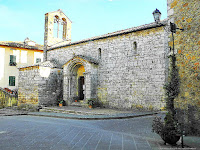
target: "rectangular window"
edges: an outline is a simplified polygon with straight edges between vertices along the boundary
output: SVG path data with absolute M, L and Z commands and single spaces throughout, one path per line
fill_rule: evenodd
M 37 63 L 41 62 L 41 58 L 36 58 L 36 63 Z
M 10 55 L 10 61 L 9 65 L 12 66 L 16 66 L 16 56 L 14 55 Z
M 34 65 L 36 63 L 43 62 L 43 53 L 41 52 L 34 52 Z M 39 59 L 40 59 L 40 60 L 39 61 Z M 37 62 L 37 60 L 38 60 L 38 61 Z
M 15 86 L 15 76 L 9 76 L 9 86 Z
M 27 51 L 23 51 L 22 49 L 21 54 L 21 63 L 27 63 Z

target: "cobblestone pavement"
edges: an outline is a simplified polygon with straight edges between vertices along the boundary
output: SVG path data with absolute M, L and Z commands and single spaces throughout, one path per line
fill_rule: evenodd
M 102 120 L 77 120 L 67 119 L 53 118 L 30 116 L 0 116 L 0 150 L 44 150 L 48 149 L 57 150 L 136 150 L 167 149 L 173 148 L 172 146 L 168 145 L 165 146 L 159 136 L 151 132 L 151 123 L 153 119 L 153 116 L 149 116 L 137 118 L 128 119 Z

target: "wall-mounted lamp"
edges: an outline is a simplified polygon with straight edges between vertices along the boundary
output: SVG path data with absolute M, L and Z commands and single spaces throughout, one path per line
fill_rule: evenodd
M 172 35 L 173 47 L 172 46 L 173 54 L 174 56 L 174 35 L 173 34 L 176 33 L 177 28 L 178 29 L 182 31 L 184 31 L 184 29 L 178 28 L 177 27 L 175 23 L 170 22 L 170 30 L 172 33 Z
M 157 23 L 160 22 L 161 13 L 156 7 L 156 11 L 155 9 L 152 14 L 153 14 L 155 22 Z
M 184 29 L 178 28 L 177 28 L 175 23 L 171 23 L 170 21 L 170 30 L 172 33 L 176 33 L 176 29 L 178 29 L 182 31 L 184 31 Z

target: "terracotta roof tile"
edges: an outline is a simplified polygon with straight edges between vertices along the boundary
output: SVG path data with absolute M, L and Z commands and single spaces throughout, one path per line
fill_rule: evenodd
M 1 45 L 6 46 L 19 48 L 23 48 L 37 50 L 43 50 L 43 45 L 38 44 L 34 43 L 36 44 L 34 46 L 26 44 L 25 42 L 10 41 L 0 41 L 0 47 Z

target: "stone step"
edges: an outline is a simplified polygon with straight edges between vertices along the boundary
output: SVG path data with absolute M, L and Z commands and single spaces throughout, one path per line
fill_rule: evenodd
M 39 110 L 41 111 L 39 112 L 49 112 L 62 113 L 69 113 L 67 114 L 73 113 L 71 114 L 77 113 L 73 110 L 67 110 L 59 108 L 43 108 Z
M 85 101 L 81 100 L 81 101 L 71 103 L 70 106 L 83 107 L 88 107 L 88 105 Z
M 99 113 L 87 112 L 89 111 L 85 112 L 87 111 L 73 110 L 68 110 L 60 108 L 50 108 L 46 107 L 48 108 L 43 108 L 38 111 L 43 112 L 49 112 L 58 113 L 71 114 L 86 115 L 103 115 L 103 113 Z
M 82 107 L 82 103 L 80 102 L 74 102 L 69 105 L 72 106 Z

